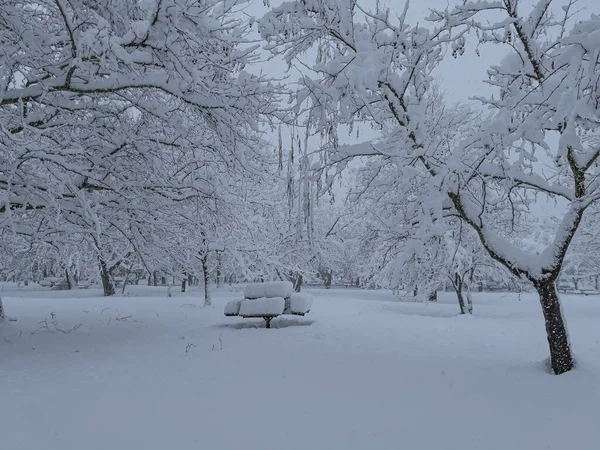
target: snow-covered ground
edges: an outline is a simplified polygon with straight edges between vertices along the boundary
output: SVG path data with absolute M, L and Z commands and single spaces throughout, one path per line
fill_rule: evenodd
M 458 308 L 451 293 L 441 294 L 439 304 L 401 303 L 385 291 L 341 290 L 309 290 L 316 296 L 311 313 L 304 317 L 287 316 L 273 320 L 271 331 L 263 328 L 265 321 L 223 317 L 224 304 L 242 294 L 225 287 L 215 292 L 213 307 L 203 308 L 199 291 L 167 297 L 165 288 L 134 286 L 126 296 L 103 298 L 97 289 L 63 292 L 3 285 L 0 289 L 7 314 L 19 320 L 0 327 L 0 449 L 97 450 L 237 449 L 334 450 L 398 449 L 417 450 L 597 449 L 600 442 L 600 297 L 562 296 L 572 342 L 579 364 L 576 371 L 557 377 L 545 373 L 542 361 L 548 353 L 539 303 L 532 294 L 475 294 L 475 317 L 457 316 Z

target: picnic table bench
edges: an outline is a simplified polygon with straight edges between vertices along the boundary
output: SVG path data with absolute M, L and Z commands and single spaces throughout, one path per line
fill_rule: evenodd
M 284 281 L 280 282 L 253 283 L 247 285 L 244 292 L 244 299 L 231 301 L 227 303 L 224 313 L 227 316 L 239 316 L 245 318 L 261 318 L 265 320 L 266 328 L 270 328 L 272 319 L 284 314 L 298 315 L 303 316 L 309 312 L 312 306 L 313 299 L 311 294 L 305 293 L 293 293 L 293 286 L 291 282 Z

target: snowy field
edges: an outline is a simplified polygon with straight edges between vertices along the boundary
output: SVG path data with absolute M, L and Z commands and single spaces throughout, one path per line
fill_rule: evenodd
M 16 450 L 158 450 L 179 449 L 390 450 L 598 449 L 600 441 L 600 297 L 562 296 L 571 339 L 579 364 L 577 370 L 559 377 L 546 374 L 543 362 L 548 353 L 540 307 L 533 295 L 475 293 L 475 317 L 457 316 L 458 307 L 452 294 L 441 294 L 439 304 L 401 303 L 384 291 L 342 290 L 311 290 L 316 300 L 310 315 L 274 319 L 271 330 L 263 329 L 264 321 L 223 317 L 224 303 L 241 295 L 230 287 L 214 292 L 213 307 L 201 308 L 201 292 L 175 293 L 169 299 L 164 288 L 133 286 L 125 297 L 103 298 L 98 290 L 63 292 L 3 285 L 0 292 L 8 315 L 19 319 L 0 328 L 0 448 Z

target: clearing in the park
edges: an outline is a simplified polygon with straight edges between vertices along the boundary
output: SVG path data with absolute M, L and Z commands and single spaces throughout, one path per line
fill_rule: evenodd
M 305 317 L 281 316 L 272 320 L 272 330 L 264 330 L 264 320 L 223 316 L 224 304 L 243 295 L 243 286 L 227 286 L 215 291 L 212 306 L 203 308 L 201 291 L 174 292 L 171 297 L 160 287 L 131 286 L 126 296 L 103 298 L 100 290 L 56 291 L 2 284 L 2 296 L 7 311 L 18 320 L 0 327 L 1 449 L 163 450 L 167 449 L 260 450 L 458 449 L 462 450 L 553 449 L 597 450 L 600 436 L 600 297 L 564 294 L 562 302 L 578 364 L 574 371 L 559 377 L 548 374 L 544 361 L 548 353 L 538 299 L 532 294 L 474 293 L 475 315 L 458 316 L 453 293 L 440 293 L 437 304 L 401 302 L 386 290 L 308 289 L 315 296 L 311 313 Z

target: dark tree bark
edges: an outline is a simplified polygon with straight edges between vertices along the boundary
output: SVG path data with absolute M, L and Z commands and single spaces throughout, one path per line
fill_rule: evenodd
M 221 277 L 222 279 L 221 272 L 221 251 L 216 251 L 216 258 L 217 262 L 216 271 L 216 284 L 218 288 L 221 284 Z
M 330 289 L 332 285 L 332 272 L 330 271 L 326 271 L 324 274 L 324 285 L 326 289 Z
M 111 296 L 115 294 L 115 289 L 112 281 L 110 272 L 107 266 L 105 261 L 101 259 L 99 263 L 100 267 L 100 271 L 101 279 L 103 287 L 104 296 Z
M 68 290 L 72 290 L 77 289 L 77 283 L 73 275 L 70 270 L 67 267 L 65 270 L 65 278 Z
M 533 282 L 535 288 L 539 295 L 543 311 L 548 341 L 550 349 L 550 361 L 553 372 L 557 375 L 570 371 L 574 366 L 574 362 L 562 313 L 554 279 L 549 279 L 537 280 Z
M 67 285 L 67 289 L 70 290 L 72 289 L 72 280 L 69 273 L 68 269 L 65 269 L 65 277 Z
M 462 278 L 459 273 L 455 273 L 454 281 L 452 279 L 452 284 L 456 293 L 461 314 L 465 314 L 465 304 L 463 296 L 463 282 Z
M 323 281 L 325 289 L 330 289 L 332 285 L 332 271 L 323 267 L 322 266 L 319 270 L 319 275 Z
M 294 291 L 296 292 L 300 292 L 303 284 L 303 276 L 302 274 L 298 274 L 298 275 L 294 281 Z
M 437 302 L 438 298 L 437 299 L 438 295 L 437 290 L 434 290 L 429 294 L 428 299 L 431 302 Z
M 201 254 L 200 260 L 201 262 L 203 278 L 204 290 L 204 306 L 211 306 L 211 298 L 209 288 L 209 281 L 208 258 L 208 252 Z
M 181 292 L 186 292 L 187 276 L 187 274 L 184 274 L 183 278 L 182 276 L 181 288 Z
M 5 318 L 4 308 L 3 305 L 2 299 L 0 296 L 0 322 L 2 322 Z

